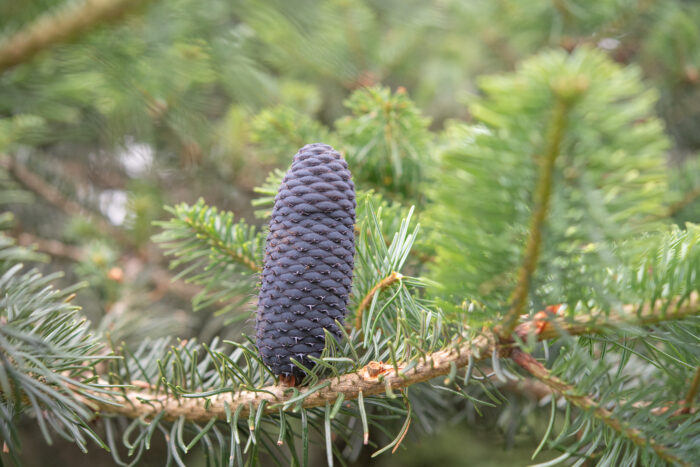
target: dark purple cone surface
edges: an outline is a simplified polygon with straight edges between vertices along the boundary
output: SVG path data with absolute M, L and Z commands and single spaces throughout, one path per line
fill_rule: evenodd
M 256 322 L 256 343 L 264 362 L 278 375 L 302 377 L 305 373 L 289 361 L 293 358 L 309 368 L 315 366 L 308 356 L 320 357 L 325 345 L 325 328 L 340 340 L 341 334 L 334 321 L 343 322 L 351 290 L 354 251 L 355 193 L 347 163 L 338 152 L 328 145 L 317 143 L 304 146 L 295 156 L 291 167 L 285 176 L 275 199 L 266 246 Z

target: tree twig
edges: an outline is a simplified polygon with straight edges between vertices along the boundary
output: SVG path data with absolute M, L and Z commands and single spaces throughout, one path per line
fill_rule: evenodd
M 39 251 L 47 254 L 51 256 L 70 260 L 76 262 L 84 261 L 87 257 L 85 250 L 77 246 L 66 244 L 57 240 L 42 238 L 27 232 L 20 232 L 17 237 L 18 244 L 26 247 L 33 246 Z M 150 298 L 155 301 L 167 292 L 172 294 L 185 300 L 192 300 L 193 297 L 202 291 L 202 288 L 193 284 L 187 283 L 182 280 L 173 280 L 172 274 L 167 270 L 161 267 L 155 266 L 149 275 L 155 287 Z M 136 259 L 143 270 L 142 260 L 135 258 L 130 259 Z M 121 262 L 126 262 L 131 258 L 123 257 Z M 137 274 L 131 274 L 132 277 Z
M 69 2 L 71 5 L 57 12 L 46 13 L 10 37 L 0 43 L 0 73 L 14 66 L 28 61 L 40 52 L 58 43 L 66 42 L 91 29 L 103 23 L 120 19 L 133 8 L 146 3 L 146 0 L 87 0 L 82 3 Z
M 133 246 L 131 241 L 122 230 L 114 226 L 97 214 L 90 213 L 83 206 L 68 198 L 53 186 L 27 168 L 9 156 L 0 153 L 0 168 L 8 171 L 18 182 L 44 200 L 70 216 L 83 217 L 89 218 L 103 234 L 112 237 L 121 245 L 125 247 Z M 65 244 L 53 239 L 45 239 L 37 237 L 29 233 L 24 232 L 18 235 L 18 242 L 26 246 L 32 244 L 36 246 L 39 250 L 52 256 L 67 258 L 73 261 L 79 262 L 85 259 L 85 253 L 81 248 Z M 175 281 L 168 270 L 157 266 L 150 276 L 156 286 L 154 297 L 161 295 L 163 291 L 169 291 L 183 299 L 190 300 L 203 290 L 199 287 L 181 280 Z M 236 251 L 226 251 L 238 258 L 256 272 L 260 267 L 243 257 L 239 256 Z M 222 243 L 221 248 L 227 249 Z
M 502 327 L 499 331 L 503 339 L 509 339 L 526 304 L 529 292 L 530 283 L 538 262 L 542 238 L 542 231 L 548 213 L 553 181 L 553 175 L 555 162 L 560 152 L 567 124 L 567 116 L 569 111 L 571 100 L 557 95 L 554 112 L 548 133 L 546 149 L 540 160 L 539 178 L 537 182 L 535 198 L 535 205 L 524 255 L 523 263 L 519 271 L 517 284 L 512 297 L 512 304 L 504 319 Z
M 698 393 L 700 386 L 700 366 L 698 366 L 695 373 L 686 397 L 684 401 L 684 406 L 682 410 L 685 412 L 689 412 L 692 411 L 695 399 Z
M 636 305 L 629 304 L 621 306 L 619 310 L 612 310 L 609 314 L 599 310 L 594 310 L 585 316 L 578 316 L 572 321 L 558 315 L 554 315 L 550 318 L 546 319 L 539 318 L 539 312 L 533 320 L 524 323 L 518 326 L 516 333 L 521 339 L 526 339 L 528 335 L 535 335 L 541 340 L 553 338 L 567 333 L 571 335 L 578 335 L 593 333 L 603 328 L 613 328 L 628 324 L 643 326 L 653 324 L 670 319 L 677 319 L 678 314 L 684 315 L 690 310 L 700 310 L 700 295 L 696 292 L 692 292 L 685 300 L 678 297 L 666 301 L 659 299 L 653 305 L 646 303 L 640 307 Z
M 27 247 L 34 247 L 39 251 L 47 254 L 51 256 L 70 260 L 76 262 L 81 262 L 87 257 L 83 249 L 73 245 L 66 244 L 57 240 L 41 238 L 27 232 L 22 232 L 17 235 L 17 241 L 19 245 Z
M 672 204 L 668 209 L 666 215 L 660 217 L 673 217 L 684 208 L 688 205 L 692 203 L 700 197 L 700 187 L 696 187 L 696 188 L 686 193 L 684 197 L 680 200 Z
M 664 446 L 659 444 L 653 439 L 647 437 L 640 430 L 629 427 L 626 423 L 615 417 L 612 412 L 602 407 L 592 398 L 586 395 L 578 394 L 576 388 L 553 375 L 538 361 L 531 355 L 516 348 L 512 353 L 511 359 L 520 366 L 549 387 L 557 394 L 564 397 L 573 405 L 583 410 L 591 412 L 606 425 L 629 439 L 635 444 L 643 448 L 650 447 L 661 458 L 667 462 L 677 465 L 691 466 L 690 464 L 675 456 Z
M 355 372 L 328 379 L 319 383 L 326 386 L 305 397 L 302 404 L 306 408 L 322 406 L 327 402 L 334 402 L 341 392 L 346 400 L 356 399 L 361 391 L 364 397 L 384 393 L 387 389 L 398 390 L 448 373 L 453 363 L 460 367 L 467 366 L 471 354 L 477 360 L 482 360 L 490 356 L 493 343 L 491 339 L 481 336 L 476 339 L 455 349 L 444 350 L 432 353 L 406 373 L 401 372 L 406 366 L 400 363 L 398 376 L 393 366 L 374 361 Z M 264 409 L 265 413 L 277 413 L 280 405 L 292 397 L 292 390 L 281 385 L 265 387 L 257 391 L 241 391 L 231 394 L 221 394 L 203 398 L 178 398 L 168 395 L 137 391 L 128 391 L 123 394 L 115 394 L 115 405 L 89 399 L 84 402 L 102 412 L 122 415 L 132 418 L 164 412 L 164 418 L 172 421 L 183 415 L 187 420 L 200 422 L 209 420 L 214 417 L 224 420 L 226 416 L 225 403 L 232 410 L 237 410 L 241 406 L 241 416 L 247 416 L 251 407 L 255 410 L 263 401 L 268 402 Z
M 124 244 L 128 242 L 123 232 L 109 223 L 108 221 L 101 217 L 93 215 L 79 204 L 63 195 L 60 191 L 37 175 L 22 164 L 10 157 L 5 155 L 0 155 L 0 167 L 6 170 L 20 183 L 28 189 L 52 205 L 71 216 L 82 217 L 87 217 L 104 233 L 114 238 Z
M 261 271 L 262 267 L 254 261 L 244 255 L 240 254 L 235 248 L 232 248 L 222 240 L 216 237 L 212 237 L 206 230 L 201 228 L 198 223 L 189 218 L 185 218 L 184 221 L 196 235 L 201 235 L 211 240 L 217 248 L 225 253 L 233 259 L 249 268 L 252 271 L 257 273 Z
M 362 329 L 362 318 L 364 310 L 368 307 L 376 294 L 398 281 L 404 276 L 395 271 L 383 279 L 378 283 L 364 296 L 355 313 L 355 325 L 356 329 Z
M 403 371 L 407 366 L 405 362 L 398 365 L 398 375 L 393 364 L 373 362 L 355 372 L 327 379 L 319 383 L 321 387 L 303 399 L 302 406 L 306 408 L 322 406 L 328 401 L 333 402 L 341 392 L 346 400 L 356 399 L 360 392 L 365 396 L 384 393 L 388 389 L 397 390 L 447 374 L 455 367 L 466 367 L 470 360 L 481 361 L 491 356 L 494 349 L 503 357 L 508 357 L 515 347 L 514 340 L 497 343 L 491 335 L 484 334 L 458 346 L 428 354 L 408 371 Z M 269 386 L 255 391 L 241 391 L 205 397 L 186 398 L 140 390 L 114 394 L 112 404 L 85 398 L 85 402 L 99 412 L 130 417 L 153 416 L 162 412 L 164 419 L 173 420 L 183 415 L 187 420 L 198 422 L 208 421 L 212 418 L 226 419 L 226 404 L 231 412 L 241 408 L 241 415 L 247 416 L 250 409 L 255 410 L 264 400 L 266 413 L 278 412 L 280 405 L 293 397 L 291 389 L 280 386 Z M 540 323 L 526 322 L 517 326 L 514 332 L 523 340 L 534 333 L 537 340 L 545 340 L 558 336 L 596 333 L 625 324 L 647 325 L 663 321 L 681 319 L 700 314 L 700 301 L 696 292 L 688 301 L 670 311 L 660 306 L 631 312 L 623 310 L 608 316 L 608 320 L 594 327 L 588 319 L 568 321 L 563 317 L 555 317 L 544 326 Z

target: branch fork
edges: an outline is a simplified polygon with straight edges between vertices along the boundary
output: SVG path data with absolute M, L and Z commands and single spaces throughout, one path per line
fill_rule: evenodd
M 449 374 L 453 367 L 462 368 L 474 362 L 483 361 L 497 352 L 499 357 L 507 357 L 518 350 L 514 339 L 497 341 L 494 334 L 482 334 L 451 347 L 428 354 L 409 369 L 407 363 L 399 363 L 398 374 L 393 365 L 381 362 L 372 362 L 356 371 L 321 381 L 313 388 L 304 389 L 310 394 L 300 401 L 303 408 L 319 407 L 336 400 L 340 392 L 346 400 L 357 399 L 361 392 L 365 397 L 385 393 L 388 389 L 397 390 Z M 202 397 L 192 394 L 187 397 L 178 397 L 168 394 L 155 394 L 149 390 L 130 390 L 115 393 L 109 401 L 84 397 L 85 403 L 105 414 L 123 415 L 132 418 L 153 415 L 163 412 L 165 420 L 175 420 L 181 416 L 193 422 L 207 422 L 213 418 L 225 420 L 227 411 L 241 410 L 241 415 L 248 416 L 251 407 L 255 410 L 260 404 L 265 403 L 264 412 L 268 414 L 278 412 L 273 404 L 283 404 L 293 397 L 288 388 L 281 385 L 272 385 L 253 391 L 245 390 Z M 514 334 L 524 341 L 531 335 L 539 341 L 565 335 L 571 336 L 601 332 L 606 328 L 604 324 L 592 328 L 589 316 L 573 320 L 549 313 L 546 321 L 535 319 L 522 323 L 515 328 Z M 607 320 L 607 327 L 625 324 L 648 325 L 663 321 L 686 318 L 700 314 L 700 299 L 695 292 L 682 306 L 676 306 L 671 314 L 659 306 L 643 308 L 640 314 L 635 306 L 610 315 Z M 104 393 L 95 394 L 104 399 Z

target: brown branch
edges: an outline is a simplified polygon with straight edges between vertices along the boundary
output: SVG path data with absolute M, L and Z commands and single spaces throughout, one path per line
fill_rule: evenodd
M 696 199 L 700 198 L 700 187 L 696 187 L 696 188 L 686 193 L 684 197 L 680 200 L 672 204 L 668 209 L 666 216 L 661 217 L 672 217 L 675 215 L 688 205 L 695 201 Z
M 482 366 L 480 369 L 481 373 L 488 374 L 490 382 L 502 392 L 506 392 L 538 402 L 554 393 L 553 389 L 540 380 L 534 377 L 525 377 L 514 380 L 510 379 L 504 382 L 500 381 L 492 368 Z M 655 415 L 661 415 L 671 411 L 673 416 L 698 412 L 697 408 L 688 409 L 684 402 L 671 400 L 665 402 L 660 406 L 652 408 L 649 412 Z M 638 401 L 630 404 L 634 407 L 639 408 L 645 408 L 650 406 L 653 402 L 645 401 Z M 618 404 L 624 405 L 630 402 L 622 398 Z
M 685 408 L 684 401 L 673 401 L 666 401 L 661 405 L 654 407 L 650 410 L 650 413 L 656 415 L 662 415 L 671 412 L 671 416 L 674 417 L 689 413 L 693 414 L 697 412 L 698 408 L 689 409 Z M 646 408 L 653 404 L 651 401 L 638 401 L 631 404 L 633 407 L 640 408 Z M 619 402 L 622 404 L 628 403 L 624 399 Z
M 491 367 L 485 366 L 479 366 L 480 373 L 486 375 L 491 383 L 501 392 L 506 392 L 532 401 L 537 402 L 548 396 L 552 395 L 552 390 L 538 379 L 531 377 L 525 377 L 517 379 L 507 379 L 505 382 L 500 380 L 498 376 Z M 448 380 L 446 377 L 444 383 L 448 385 Z
M 530 283 L 538 262 L 542 238 L 542 232 L 549 208 L 553 179 L 553 175 L 555 162 L 560 152 L 567 124 L 567 116 L 572 101 L 561 96 L 557 96 L 554 112 L 548 133 L 546 150 L 540 161 L 539 177 L 536 188 L 534 212 L 532 218 L 525 250 L 523 263 L 519 271 L 517 284 L 512 297 L 512 305 L 505 317 L 500 333 L 503 338 L 508 339 L 513 331 L 526 304 L 529 292 Z
M 38 251 L 45 253 L 53 257 L 61 258 L 76 262 L 82 262 L 86 257 L 84 250 L 78 247 L 64 243 L 54 239 L 45 239 L 26 232 L 20 232 L 17 237 L 18 244 L 25 247 L 34 247 Z
M 649 222 L 672 218 L 688 205 L 692 203 L 700 197 L 700 187 L 697 187 L 686 193 L 682 199 L 670 205 L 664 212 L 647 216 L 641 222 Z
M 447 374 L 453 363 L 460 367 L 467 366 L 470 354 L 477 360 L 482 360 L 490 356 L 494 340 L 481 336 L 468 344 L 464 344 L 454 349 L 443 350 L 430 354 L 406 373 L 402 372 L 406 365 L 399 365 L 399 375 L 395 373 L 394 366 L 373 362 L 356 372 L 324 380 L 326 386 L 312 393 L 303 400 L 303 407 L 308 408 L 322 406 L 327 402 L 335 402 L 339 393 L 343 393 L 346 400 L 356 399 L 361 391 L 364 397 L 383 393 L 389 388 L 397 390 Z M 292 397 L 292 389 L 280 385 L 265 387 L 258 391 L 242 391 L 199 398 L 177 399 L 172 396 L 139 391 L 128 391 L 122 395 L 115 396 L 116 405 L 86 399 L 85 403 L 102 412 L 121 415 L 133 418 L 165 412 L 164 418 L 171 421 L 183 415 L 188 420 L 199 422 L 207 421 L 214 417 L 221 419 L 226 419 L 225 402 L 234 412 L 241 405 L 241 416 L 247 416 L 251 407 L 256 408 L 264 401 L 268 403 L 263 411 L 268 414 L 278 412 L 278 406 Z
M 589 396 L 577 394 L 576 388 L 553 375 L 538 361 L 532 355 L 515 348 L 511 356 L 512 360 L 546 385 L 559 395 L 565 398 L 573 405 L 585 411 L 590 411 L 607 426 L 629 439 L 635 444 L 643 448 L 650 447 L 664 461 L 678 465 L 690 466 L 690 464 L 672 454 L 666 447 L 647 437 L 639 430 L 630 427 L 624 422 L 615 417 L 610 411 L 602 407 Z
M 362 318 L 364 310 L 369 306 L 376 294 L 398 281 L 404 276 L 395 271 L 383 279 L 372 288 L 363 298 L 356 311 L 355 325 L 356 329 L 362 329 Z
M 167 291 L 172 294 L 185 300 L 191 300 L 203 290 L 202 287 L 180 280 L 173 280 L 173 275 L 166 269 L 160 267 L 156 267 L 149 276 L 152 280 L 156 289 L 152 291 L 149 298 L 154 301 L 158 301 Z
M 9 156 L 0 154 L 0 167 L 8 172 L 27 189 L 70 216 L 86 217 L 92 221 L 102 233 L 115 239 L 121 245 L 127 247 L 132 246 L 132 242 L 122 230 L 114 226 L 98 215 L 90 213 L 82 206 L 64 195 L 58 190 L 26 167 Z M 62 257 L 75 261 L 82 261 L 86 255 L 77 247 L 73 247 L 54 240 L 38 238 L 28 233 L 21 233 L 18 238 L 19 243 L 25 245 L 33 244 L 40 250 L 53 256 Z M 189 300 L 202 290 L 200 287 L 180 281 L 173 281 L 172 275 L 165 269 L 159 267 L 150 275 L 157 287 L 153 297 L 157 297 L 167 290 L 182 298 Z M 260 267 L 248 258 L 239 254 L 217 239 L 217 246 L 238 261 L 244 264 L 254 271 L 259 271 Z M 196 226 L 190 226 L 196 230 Z
M 684 401 L 684 406 L 683 411 L 687 412 L 691 412 L 693 408 L 694 402 L 699 390 L 700 386 L 700 366 L 698 366 L 688 392 Z
M 651 325 L 663 321 L 691 315 L 700 310 L 700 296 L 698 292 L 694 292 L 684 299 L 677 297 L 667 301 L 657 300 L 653 307 L 647 302 L 641 307 L 629 304 L 621 306 L 619 310 L 613 310 L 609 313 L 605 313 L 601 310 L 593 311 L 584 316 L 578 316 L 572 321 L 557 314 L 547 319 L 540 318 L 538 313 L 533 320 L 519 325 L 515 332 L 522 339 L 526 339 L 528 335 L 536 335 L 541 341 L 559 336 L 565 333 L 576 335 L 595 333 L 603 328 L 616 328 L 627 324 L 642 326 Z
M 87 257 L 86 253 L 82 248 L 64 243 L 54 239 L 48 239 L 42 238 L 27 232 L 20 232 L 17 237 L 17 241 L 19 245 L 27 247 L 34 247 L 38 251 L 45 253 L 53 257 L 61 258 L 76 262 L 84 261 Z M 168 291 L 172 294 L 185 300 L 190 300 L 196 295 L 202 291 L 201 287 L 178 280 L 174 281 L 172 275 L 166 269 L 155 266 L 149 275 L 155 287 L 151 293 L 150 299 L 156 301 Z M 130 259 L 134 259 L 138 265 L 136 269 L 143 269 L 143 261 L 138 258 L 123 257 L 121 262 L 129 262 Z M 138 272 L 134 271 L 126 276 L 137 276 Z M 127 268 L 132 270 L 135 268 Z
M 491 335 L 481 335 L 456 347 L 439 351 L 426 355 L 411 369 L 404 371 L 406 364 L 398 364 L 398 375 L 392 365 L 379 362 L 372 362 L 358 371 L 321 381 L 322 388 L 313 392 L 303 400 L 302 407 L 309 408 L 323 406 L 328 401 L 335 401 L 339 393 L 343 394 L 346 400 L 356 399 L 360 391 L 366 396 L 384 393 L 388 389 L 397 390 L 444 375 L 448 374 L 453 366 L 460 368 L 466 366 L 470 360 L 481 361 L 491 356 L 495 348 L 501 356 L 508 357 L 515 347 L 514 341 L 496 343 Z M 241 406 L 242 415 L 247 416 L 251 407 L 255 410 L 263 401 L 268 403 L 265 408 L 266 413 L 276 413 L 280 405 L 292 398 L 292 390 L 281 386 L 269 386 L 256 391 L 240 391 L 233 393 L 224 393 L 207 397 L 185 398 L 145 391 L 128 391 L 114 394 L 114 405 L 103 402 L 85 399 L 85 403 L 100 412 L 130 417 L 153 416 L 163 411 L 166 419 L 173 420 L 181 416 L 196 422 L 207 421 L 214 417 L 222 420 L 226 418 L 226 403 L 233 412 Z M 559 316 L 548 321 L 546 327 L 536 321 L 521 323 L 514 332 L 523 340 L 533 333 L 538 341 L 562 335 L 576 335 L 602 332 L 606 328 L 617 327 L 623 324 L 651 324 L 668 320 L 676 320 L 700 314 L 700 301 L 697 293 L 671 311 L 662 306 L 642 310 L 640 314 L 623 312 L 610 314 L 607 322 L 592 328 L 590 320 L 582 319 L 571 322 Z
M 0 167 L 6 170 L 19 182 L 27 188 L 51 204 L 70 215 L 79 216 L 84 215 L 84 209 L 78 204 L 67 198 L 54 187 L 32 172 L 23 165 L 10 157 L 3 155 L 0 161 Z
M 0 73 L 14 66 L 28 61 L 40 52 L 58 43 L 70 41 L 81 34 L 105 22 L 119 20 L 133 8 L 145 4 L 146 0 L 87 0 L 79 5 L 71 1 L 69 6 L 57 12 L 46 13 L 13 35 L 0 43 Z
M 0 155 L 0 168 L 7 170 L 15 179 L 25 187 L 52 205 L 69 215 L 79 217 L 87 217 L 96 225 L 99 230 L 125 244 L 129 243 L 123 232 L 112 225 L 102 217 L 95 216 L 88 212 L 79 204 L 63 195 L 60 191 L 27 168 L 27 167 L 8 156 Z

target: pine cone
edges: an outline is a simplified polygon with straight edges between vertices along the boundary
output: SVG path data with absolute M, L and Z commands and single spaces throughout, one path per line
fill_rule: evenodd
M 291 167 L 285 176 L 275 199 L 266 246 L 256 322 L 256 342 L 264 362 L 278 375 L 300 379 L 305 373 L 289 360 L 293 358 L 309 368 L 315 366 L 308 356 L 320 357 L 325 345 L 325 328 L 339 340 L 342 335 L 334 321 L 343 322 L 351 290 L 354 251 L 355 193 L 347 163 L 338 152 L 328 145 L 317 143 L 304 146 L 295 156 Z

